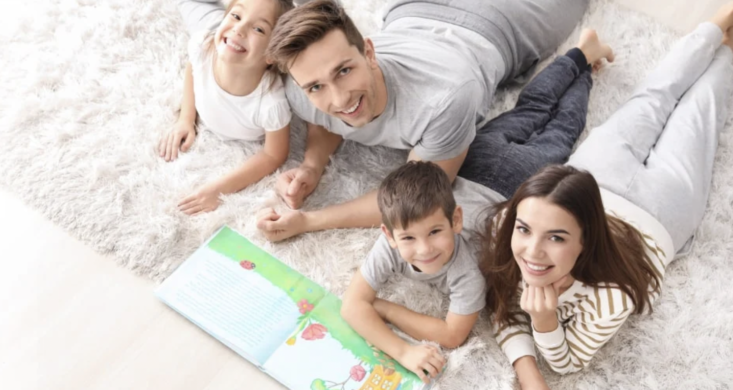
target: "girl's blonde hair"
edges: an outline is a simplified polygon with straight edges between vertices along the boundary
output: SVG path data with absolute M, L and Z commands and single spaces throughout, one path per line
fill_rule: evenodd
M 217 29 L 213 29 L 204 37 L 203 44 L 204 49 L 202 54 L 211 57 L 215 56 L 215 48 L 213 42 L 214 36 Z M 294 8 L 293 0 L 260 0 L 263 1 L 275 1 L 278 3 L 279 7 L 276 21 L 284 14 Z M 271 78 L 270 85 L 268 86 L 268 90 L 273 86 L 277 79 L 281 74 L 276 65 L 268 64 L 266 74 L 269 74 Z M 228 16 L 232 9 L 240 0 L 231 0 L 226 9 L 224 14 L 225 19 Z

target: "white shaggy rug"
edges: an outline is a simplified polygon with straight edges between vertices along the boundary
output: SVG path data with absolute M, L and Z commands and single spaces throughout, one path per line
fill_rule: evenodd
M 23 0 L 0 4 L 0 184 L 94 249 L 115 259 L 120 265 L 155 280 L 162 280 L 222 224 L 229 224 L 335 294 L 343 294 L 350 277 L 379 233 L 377 229 L 331 231 L 305 235 L 281 244 L 267 244 L 255 228 L 254 214 L 273 194 L 274 175 L 236 195 L 229 196 L 216 212 L 192 218 L 176 211 L 177 201 L 198 185 L 231 169 L 260 148 L 261 144 L 223 143 L 205 131 L 198 137 L 191 151 L 172 164 L 159 159 L 154 150 L 159 135 L 173 124 L 181 95 L 187 35 L 172 0 Z M 721 138 L 709 208 L 692 253 L 670 266 L 664 292 L 652 316 L 635 316 L 597 356 L 586 371 L 561 378 L 543 368 L 552 389 L 723 389 L 733 385 L 733 288 L 733 242 L 733 135 L 727 130 Z M 588 129 L 600 124 L 618 107 L 679 36 L 648 18 L 604 0 L 595 0 L 582 24 L 595 27 L 617 52 L 617 62 L 596 77 L 590 105 Z M 306 204 L 307 209 L 344 201 L 376 187 L 380 179 L 406 157 L 404 153 L 346 143 L 334 157 L 320 186 Z M 489 332 L 485 316 L 466 345 L 448 353 L 449 365 L 439 389 L 512 389 L 515 375 Z M 425 313 L 440 315 L 446 307 L 439 293 L 417 283 L 403 281 L 391 285 L 383 296 Z M 386 0 L 344 0 L 351 14 L 365 34 L 377 31 L 379 10 Z M 297 124 L 288 169 L 301 160 L 304 146 L 302 124 Z M 500 91 L 493 108 L 493 116 L 511 107 L 518 90 Z M 577 31 L 568 41 L 575 42 Z

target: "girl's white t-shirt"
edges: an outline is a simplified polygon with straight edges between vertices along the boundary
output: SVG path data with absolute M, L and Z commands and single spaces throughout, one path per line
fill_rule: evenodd
M 206 50 L 203 46 L 209 31 L 202 31 L 192 35 L 188 47 L 189 60 L 192 66 L 195 101 L 195 106 L 201 122 L 207 128 L 225 140 L 235 140 L 255 141 L 263 139 L 266 131 L 275 131 L 281 129 L 290 123 L 292 115 L 284 90 L 281 78 L 275 76 L 274 83 L 272 79 L 273 75 L 268 72 L 262 78 L 257 88 L 247 96 L 234 96 L 223 90 L 216 82 L 213 71 L 213 55 Z

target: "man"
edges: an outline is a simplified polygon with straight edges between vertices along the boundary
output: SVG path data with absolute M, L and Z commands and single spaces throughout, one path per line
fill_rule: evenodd
M 368 145 L 379 145 L 411 151 L 407 160 L 427 160 L 438 164 L 454 181 L 478 128 L 487 122 L 487 112 L 497 86 L 502 83 L 525 80 L 540 60 L 550 54 L 568 36 L 587 7 L 588 0 L 398 0 L 389 4 L 382 31 L 371 38 L 364 39 L 341 7 L 333 0 L 314 0 L 287 13 L 278 21 L 267 54 L 290 77 L 286 84 L 286 92 L 293 111 L 307 122 L 308 136 L 304 161 L 299 167 L 283 173 L 278 179 L 276 191 L 292 209 L 281 214 L 272 209 L 263 210 L 258 217 L 258 227 L 270 241 L 278 241 L 304 232 L 336 228 L 371 227 L 381 223 L 375 191 L 345 203 L 307 212 L 297 210 L 316 187 L 331 156 L 344 138 Z

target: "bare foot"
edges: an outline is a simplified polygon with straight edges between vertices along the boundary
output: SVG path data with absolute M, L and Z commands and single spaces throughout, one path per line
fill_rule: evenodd
M 602 60 L 605 59 L 609 62 L 613 62 L 615 58 L 613 51 L 610 46 L 601 42 L 595 30 L 591 29 L 585 29 L 581 32 L 577 47 L 582 51 L 585 56 L 588 63 L 592 65 L 593 69 L 597 71 L 602 65 Z
M 719 26 L 723 32 L 727 32 L 733 25 L 733 2 L 724 5 L 718 10 L 711 20 L 711 22 Z

